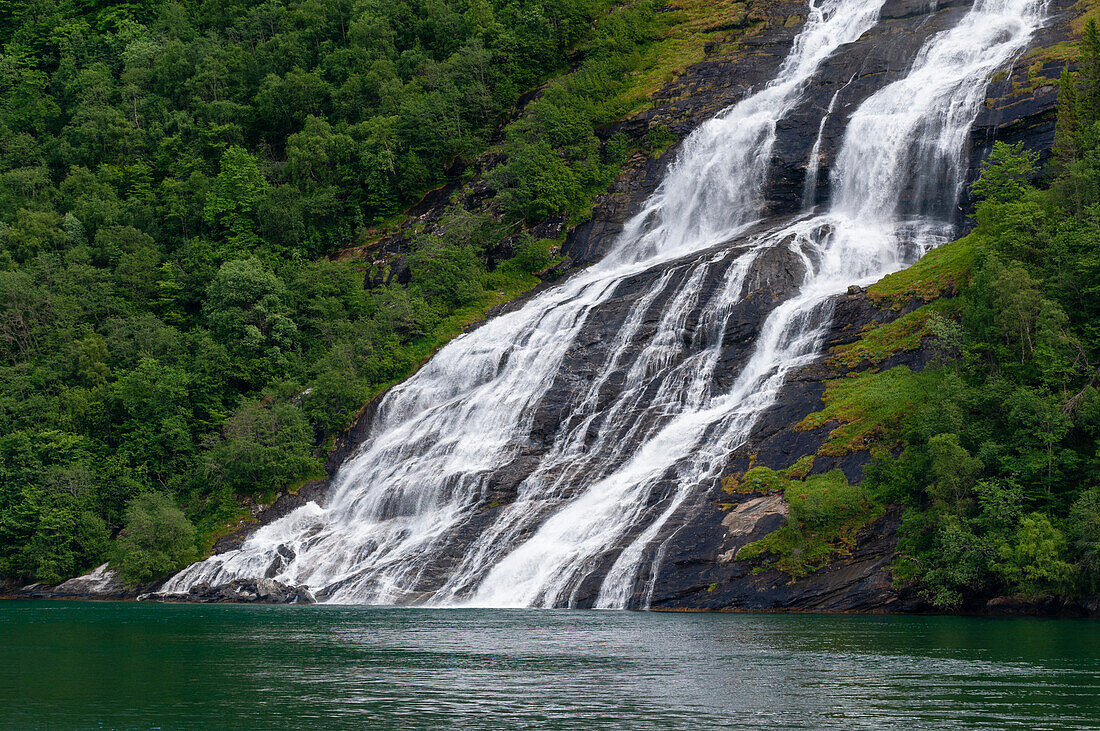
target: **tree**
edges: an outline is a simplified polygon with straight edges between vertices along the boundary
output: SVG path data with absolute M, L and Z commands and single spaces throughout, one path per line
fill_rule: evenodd
M 1012 145 L 996 141 L 989 159 L 978 180 L 972 185 L 972 192 L 979 201 L 993 203 L 1005 203 L 1017 200 L 1032 187 L 1028 180 L 1034 173 L 1038 157 L 1037 153 L 1024 149 L 1023 142 Z
M 284 348 L 293 348 L 297 329 L 285 304 L 286 288 L 282 280 L 256 259 L 239 259 L 223 263 L 208 287 L 204 311 L 214 333 L 230 346 L 257 349 L 266 345 Z
M 1070 512 L 1069 532 L 1073 547 L 1078 556 L 1078 579 L 1080 588 L 1085 592 L 1095 592 L 1100 590 L 1100 487 L 1094 486 L 1084 492 L 1074 504 Z
M 974 458 L 959 444 L 959 437 L 955 434 L 939 434 L 930 439 L 927 447 L 930 458 L 930 469 L 932 480 L 927 489 L 933 501 L 947 511 L 961 516 L 972 503 L 972 488 L 983 467 L 981 461 Z
M 112 562 L 125 582 L 134 585 L 163 577 L 179 569 L 195 558 L 194 527 L 170 496 L 159 492 L 141 494 L 131 501 L 125 512 L 125 527 L 116 542 L 112 555 Z
M 1002 547 L 1000 571 L 1016 590 L 1027 595 L 1039 595 L 1057 592 L 1066 588 L 1072 572 L 1070 565 L 1063 558 L 1067 543 L 1062 532 L 1053 527 L 1046 515 L 1039 513 L 1033 513 L 1022 520 L 1012 543 Z
M 226 423 L 220 440 L 208 456 L 206 464 L 207 473 L 216 483 L 239 493 L 263 495 L 284 488 L 321 472 L 321 465 L 312 454 L 313 436 L 306 420 L 299 409 L 290 403 L 274 404 L 251 401 L 243 405 Z
M 258 159 L 238 146 L 231 146 L 222 154 L 219 173 L 206 197 L 203 215 L 208 224 L 217 224 L 227 232 L 228 252 L 235 255 L 247 254 L 258 245 L 259 240 L 254 231 L 256 223 L 253 214 L 263 197 L 267 195 L 270 186 L 260 169 Z
M 1054 158 L 1063 171 L 1079 160 L 1080 150 L 1079 134 L 1081 123 L 1080 105 L 1076 83 L 1067 66 L 1062 71 L 1059 81 L 1059 90 L 1055 136 Z
M 484 217 L 453 210 L 444 218 L 443 224 L 434 235 L 422 236 L 414 242 L 414 252 L 407 258 L 413 282 L 430 301 L 448 308 L 460 307 L 478 298 L 484 291 L 482 280 L 481 252 L 491 236 L 491 221 Z
M 1083 90 L 1080 108 L 1084 122 L 1089 125 L 1100 120 L 1100 27 L 1095 18 L 1089 18 L 1084 28 L 1081 42 L 1079 46 L 1080 58 L 1080 75 L 1082 82 Z
M 974 532 L 968 522 L 949 515 L 934 533 L 933 554 L 934 560 L 929 562 L 922 580 L 934 605 L 941 607 L 955 607 L 962 601 L 964 595 L 979 594 L 988 589 L 993 580 L 992 565 L 996 554 L 993 546 Z

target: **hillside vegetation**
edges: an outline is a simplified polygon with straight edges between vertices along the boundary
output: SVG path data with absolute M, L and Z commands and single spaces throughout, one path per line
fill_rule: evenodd
M 488 253 L 527 221 L 550 215 L 580 221 L 638 143 L 597 137 L 596 129 L 644 106 L 650 93 L 702 54 L 707 15 L 746 24 L 743 2 L 689 3 L 672 13 L 658 0 L 617 3 L 607 0 L 161 0 L 139 3 L 104 0 L 11 0 L 0 9 L 0 577 L 57 582 L 111 557 L 131 583 L 159 577 L 208 550 L 217 533 L 246 515 L 241 502 L 260 500 L 321 475 L 324 452 L 371 396 L 411 373 L 431 352 L 494 306 L 536 285 L 558 242 L 519 237 L 510 260 L 493 267 Z M 330 261 L 328 254 L 375 238 L 428 190 L 442 185 L 455 164 L 474 160 L 496 145 L 487 179 L 497 194 L 489 211 L 452 210 L 435 233 L 414 239 L 407 261 L 411 281 L 365 289 L 362 265 Z M 522 95 L 541 86 L 541 93 L 517 114 Z M 659 133 L 642 144 L 658 148 L 671 142 Z

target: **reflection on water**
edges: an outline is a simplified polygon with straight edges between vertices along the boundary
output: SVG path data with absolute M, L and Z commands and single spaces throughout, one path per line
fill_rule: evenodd
M 719 728 L 1097 728 L 1100 724 L 1100 623 L 1070 620 L 989 620 L 961 618 L 674 614 L 511 610 L 432 610 L 332 607 L 266 607 L 0 601 L 0 725 L 13 728 L 405 728 L 658 729 Z

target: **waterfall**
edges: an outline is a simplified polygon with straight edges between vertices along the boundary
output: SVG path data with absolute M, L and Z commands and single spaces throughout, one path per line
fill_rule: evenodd
M 440 605 L 573 606 L 581 592 L 597 590 L 597 607 L 643 605 L 652 593 L 664 551 L 686 507 L 710 485 L 778 393 L 789 371 L 816 359 L 833 297 L 852 284 L 869 284 L 950 236 L 965 172 L 966 139 L 992 74 L 1022 50 L 1039 24 L 1041 0 L 978 0 L 955 28 L 934 35 L 920 50 L 905 77 L 876 92 L 852 114 L 830 175 L 831 200 L 827 211 L 772 226 L 760 221 L 777 124 L 802 101 L 807 86 L 830 56 L 875 26 L 883 0 L 812 0 L 806 22 L 773 82 L 699 128 L 687 139 L 661 185 L 602 261 L 446 346 L 417 373 L 384 397 L 361 449 L 338 470 L 327 506 L 310 504 L 255 532 L 240 548 L 188 567 L 168 582 L 165 591 L 184 591 L 193 584 L 266 576 L 309 587 L 327 601 L 357 603 L 429 602 Z M 629 284 L 637 289 L 591 381 L 577 385 L 543 451 L 532 433 L 539 407 L 586 328 Z M 793 294 L 770 310 L 755 337 L 755 347 L 729 386 L 719 386 L 726 334 L 748 296 L 763 258 L 782 252 L 802 274 Z M 494 473 L 519 461 L 527 466 L 510 504 L 492 511 L 487 498 Z

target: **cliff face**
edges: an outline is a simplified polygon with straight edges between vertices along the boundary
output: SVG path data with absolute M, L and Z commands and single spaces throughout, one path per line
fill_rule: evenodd
M 544 275 L 544 286 L 551 286 L 600 258 L 621 231 L 623 225 L 655 191 L 682 141 L 701 124 L 773 78 L 801 25 L 806 7 L 803 0 L 747 1 L 739 21 L 722 30 L 721 40 L 705 46 L 706 60 L 689 68 L 655 94 L 647 110 L 600 131 L 604 140 L 622 132 L 635 141 L 643 140 L 652 129 L 666 128 L 676 141 L 659 155 L 635 154 L 606 193 L 596 198 L 591 219 L 565 232 L 565 221 L 555 217 L 528 225 L 526 232 L 536 238 L 565 236 L 560 253 L 567 259 Z M 372 263 L 367 275 L 367 286 L 409 276 L 404 262 L 412 237 L 437 230 L 445 213 L 457 202 L 467 210 L 492 213 L 492 191 L 482 174 L 496 162 L 493 152 L 476 161 L 473 171 L 456 171 L 455 182 L 430 194 L 409 212 L 407 220 L 395 231 L 366 247 L 343 253 Z M 253 521 L 243 523 L 215 544 L 214 554 L 238 547 L 256 529 L 311 501 L 325 501 L 330 480 L 309 483 L 293 494 L 281 494 L 271 506 L 254 506 Z M 380 395 L 365 407 L 353 426 L 341 437 L 324 465 L 331 476 L 368 435 Z M 510 501 L 523 466 L 521 461 L 501 471 L 494 481 L 498 503 Z M 550 397 L 543 404 L 541 420 L 545 431 L 554 427 L 553 403 L 565 403 Z M 490 317 L 521 306 L 531 294 L 497 307 Z M 473 174 L 470 183 L 460 184 L 457 173 Z M 579 378 L 586 366 L 578 361 L 573 369 Z M 468 525 L 471 534 L 479 526 Z M 537 97 L 537 90 L 527 100 Z
M 901 510 L 894 508 L 861 531 L 849 555 L 836 558 L 826 567 L 797 582 L 777 569 L 759 570 L 759 562 L 735 560 L 740 548 L 771 533 L 786 521 L 786 509 L 760 510 L 768 501 L 783 500 L 775 494 L 730 494 L 716 484 L 707 502 L 701 505 L 695 519 L 672 540 L 653 601 L 654 608 L 745 610 L 795 610 L 896 612 L 929 609 L 918 597 L 894 589 L 889 568 L 894 556 Z M 807 416 L 822 410 L 826 384 L 839 378 L 901 366 L 921 371 L 931 356 L 926 348 L 919 346 L 872 363 L 865 360 L 853 366 L 828 355 L 790 376 L 776 404 L 758 421 L 748 442 L 736 452 L 727 470 L 731 474 L 743 473 L 755 465 L 785 470 L 807 455 L 814 455 L 812 475 L 840 468 L 853 483 L 859 482 L 870 455 L 866 449 L 834 457 L 822 451 L 837 423 L 831 421 L 811 430 L 799 426 Z M 893 302 L 876 302 L 867 291 L 855 289 L 837 301 L 834 319 L 823 348 L 827 354 L 857 342 L 868 329 L 885 326 L 925 304 L 917 299 L 896 309 Z
M 795 581 L 776 569 L 762 570 L 758 562 L 735 561 L 738 549 L 774 531 L 787 520 L 780 497 L 762 494 L 731 495 L 716 484 L 707 502 L 701 505 L 694 521 L 673 538 L 653 598 L 653 607 L 666 609 L 903 612 L 931 610 L 931 606 L 910 590 L 894 587 L 889 567 L 896 549 L 900 510 L 895 507 L 861 531 L 851 551 L 808 577 Z M 840 468 L 854 484 L 861 480 L 863 467 L 870 461 L 869 449 L 857 449 L 837 456 L 825 447 L 836 421 L 808 430 L 803 424 L 807 416 L 822 411 L 827 383 L 843 378 L 904 366 L 914 371 L 922 371 L 933 355 L 921 340 L 874 362 L 829 356 L 857 342 L 867 331 L 897 321 L 937 297 L 953 297 L 955 284 L 948 277 L 917 297 L 882 298 L 856 288 L 837 300 L 834 319 L 819 361 L 791 374 L 777 403 L 760 419 L 747 443 L 736 452 L 727 472 L 737 474 L 758 465 L 782 471 L 806 455 L 814 455 L 813 474 Z M 1018 142 L 1048 158 L 1053 144 L 1058 77 L 1065 62 L 1058 58 L 1057 47 L 1073 37 L 1071 25 L 1080 15 L 1080 6 L 1066 0 L 1058 0 L 1050 5 L 1051 19 L 1034 41 L 1030 50 L 990 86 L 987 101 L 972 130 L 969 179 L 974 180 L 994 141 Z M 1039 613 L 1097 614 L 1097 606 L 1050 604 L 1024 606 L 1017 602 L 994 600 L 985 606 L 969 608 L 994 614 Z M 791 134 L 788 141 L 778 146 L 787 162 L 778 169 L 793 170 L 799 157 L 797 134 Z M 889 56 L 881 57 L 871 48 L 864 57 L 869 65 L 885 60 L 882 70 L 889 75 Z M 895 29 L 904 39 L 904 14 L 899 7 Z M 814 92 L 816 103 L 828 103 L 829 91 L 822 89 Z M 776 185 L 790 192 L 794 174 L 785 182 L 781 175 Z M 956 12 L 952 3 L 940 5 L 943 15 Z M 827 146 L 838 142 L 826 135 Z
M 889 567 L 894 557 L 901 511 L 894 507 L 860 533 L 852 551 L 798 582 L 781 572 L 735 558 L 740 547 L 764 537 L 785 523 L 786 508 L 776 495 L 729 495 L 719 483 L 697 503 L 692 517 L 664 548 L 664 560 L 650 597 L 653 608 L 723 610 L 916 611 L 931 609 L 919 596 L 894 587 Z M 817 204 L 824 203 L 830 165 L 841 143 L 848 110 L 905 72 L 914 52 L 930 35 L 956 23 L 967 4 L 958 2 L 939 3 L 931 14 L 925 2 L 887 2 L 880 25 L 832 59 L 802 103 L 780 126 L 767 193 L 769 213 L 777 217 L 796 213 L 803 206 L 803 184 L 822 109 L 836 108 L 821 130 Z M 837 423 L 828 422 L 812 430 L 801 426 L 806 417 L 822 410 L 826 383 L 845 377 L 902 366 L 920 372 L 931 357 L 919 341 L 875 362 L 827 357 L 792 374 L 776 403 L 756 425 L 747 443 L 735 453 L 726 473 L 738 474 L 757 464 L 781 471 L 804 456 L 815 455 L 814 474 L 841 468 L 852 482 L 859 482 L 870 455 L 866 448 L 835 456 L 823 449 Z M 1069 0 L 1059 0 L 1049 6 L 1051 17 L 1028 51 L 993 85 L 971 135 L 968 180 L 974 180 L 994 141 L 1021 142 L 1047 156 L 1053 144 L 1057 78 L 1063 66 L 1052 49 L 1072 37 L 1071 24 L 1079 12 Z M 800 263 L 780 248 L 756 263 L 732 329 L 726 333 L 721 373 L 732 379 L 749 356 L 764 317 L 796 287 L 801 277 Z M 547 439 L 562 416 L 558 411 L 591 376 L 637 293 L 644 291 L 655 271 L 620 289 L 615 299 L 598 310 L 584 336 L 576 344 L 537 421 Z M 598 258 L 660 179 L 660 162 L 638 163 L 599 207 L 592 222 L 572 233 L 566 249 L 580 263 Z M 867 330 L 894 322 L 926 304 L 926 298 L 953 295 L 953 283 L 946 279 L 939 290 L 921 298 L 884 300 L 857 289 L 838 299 L 823 350 L 828 354 L 857 342 Z M 713 100 L 713 91 L 704 80 L 722 76 L 704 63 L 689 73 L 688 99 Z M 524 465 L 516 463 L 514 477 L 502 476 L 498 498 L 507 501 Z M 657 323 L 646 322 L 636 336 L 640 342 L 651 336 Z M 593 600 L 597 585 L 580 592 L 580 603 Z M 691 337 L 692 312 L 685 337 Z

